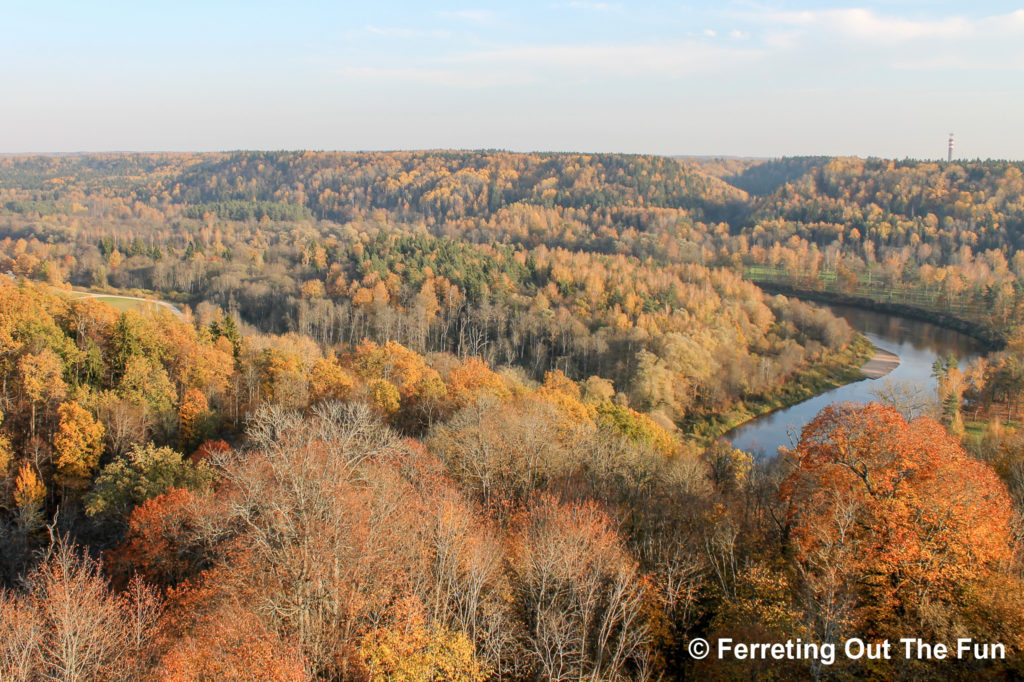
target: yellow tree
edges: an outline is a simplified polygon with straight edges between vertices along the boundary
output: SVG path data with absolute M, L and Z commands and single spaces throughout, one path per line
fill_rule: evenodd
M 489 677 L 488 670 L 476 656 L 473 644 L 464 633 L 451 630 L 438 623 L 427 624 L 420 605 L 411 597 L 398 605 L 399 617 L 394 625 L 372 631 L 363 639 L 359 652 L 371 680 L 375 682 L 482 682 Z
M 4 432 L 0 431 L 0 481 L 5 481 L 7 477 L 7 470 L 13 459 L 14 454 L 11 445 L 10 440 Z M 0 411 L 0 426 L 3 422 L 4 416 L 2 411 Z
M 209 414 L 209 408 L 207 399 L 204 393 L 197 389 L 189 389 L 185 394 L 178 409 L 179 423 L 179 439 L 183 448 L 187 451 L 194 449 L 205 437 L 206 420 Z
M 348 398 L 354 386 L 354 380 L 339 364 L 333 352 L 328 357 L 319 359 L 314 362 L 310 378 L 310 390 L 311 396 L 315 401 L 330 400 L 343 400 Z
M 46 404 L 52 401 L 62 399 L 66 394 L 66 386 L 62 378 L 63 366 L 58 355 L 46 347 L 41 352 L 25 354 L 18 362 L 18 366 L 23 392 L 30 405 L 31 411 L 30 432 L 33 437 L 35 433 L 37 406 Z
M 18 511 L 17 517 L 19 526 L 26 532 L 34 531 L 42 525 L 42 508 L 46 493 L 45 487 L 33 468 L 28 462 L 24 462 L 21 466 L 15 480 L 14 500 Z
M 371 403 L 375 409 L 387 416 L 390 416 L 397 412 L 400 406 L 401 398 L 399 391 L 392 383 L 384 379 L 375 379 L 369 383 L 369 391 Z
M 58 483 L 69 488 L 82 489 L 88 485 L 92 472 L 97 468 L 103 448 L 103 439 L 105 432 L 103 425 L 76 402 L 71 401 L 61 405 L 58 410 L 60 420 L 57 432 L 54 438 L 54 447 L 57 458 Z

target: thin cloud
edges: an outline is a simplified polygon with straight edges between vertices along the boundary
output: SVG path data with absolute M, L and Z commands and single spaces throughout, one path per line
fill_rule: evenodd
M 974 38 L 995 32 L 1018 31 L 1024 29 L 1024 10 L 1018 10 L 1010 14 L 977 19 L 970 19 L 960 16 L 923 20 L 881 15 L 872 10 L 864 8 L 837 9 L 782 12 L 756 12 L 737 15 L 753 24 L 768 28 L 783 27 L 824 36 L 838 36 L 864 42 L 897 44 L 927 39 L 946 39 L 950 40 Z
M 503 71 L 462 70 L 449 68 L 422 67 L 345 67 L 339 72 L 342 77 L 358 80 L 378 82 L 428 85 L 447 88 L 466 89 L 505 87 L 530 84 L 536 81 L 527 75 Z
M 971 23 L 962 17 L 954 17 L 938 20 L 923 21 L 881 16 L 870 10 L 861 8 L 779 13 L 773 17 L 776 22 L 783 24 L 821 28 L 855 39 L 875 42 L 896 43 L 925 38 L 946 38 L 970 35 Z
M 1024 68 L 1024 10 L 979 18 L 957 16 L 917 19 L 882 14 L 864 8 L 785 12 L 762 11 L 731 16 L 746 22 L 759 42 L 771 54 L 807 54 L 819 59 L 858 55 L 858 64 L 866 68 L 894 68 L 903 70 L 980 69 L 1016 70 Z

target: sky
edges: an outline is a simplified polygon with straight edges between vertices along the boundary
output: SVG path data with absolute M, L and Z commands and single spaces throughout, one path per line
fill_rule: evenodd
M 202 151 L 248 149 L 380 150 L 452 148 L 768 157 L 815 154 L 944 159 L 949 133 L 956 134 L 956 158 L 1024 158 L 1024 2 L 881 0 L 853 2 L 626 2 L 582 0 L 499 2 L 323 2 L 243 0 L 105 1 L 0 0 L 0 153 L 107 151 Z

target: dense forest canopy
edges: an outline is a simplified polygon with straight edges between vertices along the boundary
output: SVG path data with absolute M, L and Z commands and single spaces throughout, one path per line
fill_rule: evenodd
M 757 281 L 784 281 L 805 287 L 857 293 L 965 314 L 982 305 L 1003 326 L 1013 317 L 1024 259 L 1017 255 L 1024 218 L 1024 163 L 999 161 L 950 163 L 807 157 L 756 162 L 735 160 L 683 160 L 644 156 L 470 152 L 323 153 L 306 152 L 241 152 L 229 154 L 12 157 L 0 159 L 0 203 L 11 239 L 79 246 L 61 276 L 75 284 L 135 287 L 197 298 L 213 258 L 231 261 L 244 256 L 236 241 L 265 249 L 274 235 L 308 251 L 350 241 L 353 233 L 402 230 L 482 244 L 506 243 L 530 250 L 541 245 L 595 253 L 740 268 Z M 174 283 L 152 278 L 157 265 L 192 259 L 199 250 L 201 263 L 190 263 L 188 281 Z M 20 270 L 42 267 L 38 260 L 24 259 Z M 121 258 L 113 269 L 108 258 L 115 249 Z M 10 258 L 18 257 L 11 243 L 5 251 Z M 261 236 L 253 239 L 254 222 Z
M 751 667 L 693 661 L 685 647 L 694 637 L 780 641 L 916 635 L 947 643 L 962 635 L 1019 648 L 1024 612 L 1018 526 L 1024 497 L 1024 450 L 1017 420 L 1024 383 L 1024 163 L 838 159 L 678 159 L 632 155 L 425 151 L 377 153 L 258 152 L 0 157 L 0 679 L 622 680 L 750 677 Z M 828 311 L 760 286 L 806 295 L 856 297 L 864 304 L 895 304 L 983 329 L 1001 348 L 969 366 L 937 362 L 938 396 L 922 406 L 889 393 L 884 405 L 831 407 L 807 427 L 794 450 L 760 461 L 716 439 L 735 423 L 856 377 L 871 345 Z M 949 671 L 933 662 L 847 662 L 829 669 L 805 660 L 774 668 L 776 677 L 931 677 Z M 1021 674 L 1018 658 L 995 663 L 967 662 L 959 672 Z M 115 292 L 171 301 L 179 310 L 113 298 L 116 309 L 97 296 Z

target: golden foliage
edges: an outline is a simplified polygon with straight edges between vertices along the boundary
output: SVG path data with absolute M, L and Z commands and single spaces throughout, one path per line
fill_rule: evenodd
M 75 489 L 84 489 L 88 484 L 92 473 L 97 469 L 103 449 L 103 440 L 105 432 L 103 424 L 75 401 L 62 404 L 58 409 L 60 420 L 57 433 L 54 438 L 54 447 L 57 458 L 57 481 L 64 486 Z

